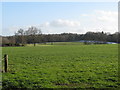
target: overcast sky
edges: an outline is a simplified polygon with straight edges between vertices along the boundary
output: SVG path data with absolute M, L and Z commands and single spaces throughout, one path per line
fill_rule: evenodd
M 42 33 L 66 33 L 79 33 L 79 34 L 88 32 L 89 31 L 94 31 L 94 32 L 98 31 L 102 32 L 101 31 L 113 33 L 118 31 L 118 3 L 116 2 L 6 2 L 2 3 L 2 18 L 3 20 L 2 25 L 3 23 L 2 35 L 12 35 L 20 28 L 26 29 L 31 26 L 35 26 L 42 29 Z

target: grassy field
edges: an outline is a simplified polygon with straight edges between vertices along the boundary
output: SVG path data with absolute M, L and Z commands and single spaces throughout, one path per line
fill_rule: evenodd
M 114 45 L 44 45 L 33 47 L 5 47 L 3 49 L 3 55 L 7 53 L 9 56 L 9 72 L 7 73 L 3 73 L 3 80 L 2 84 L 4 89 L 11 88 L 33 88 L 31 89 L 38 88 L 117 88 L 119 84 L 118 81 L 118 45 L 116 44 Z

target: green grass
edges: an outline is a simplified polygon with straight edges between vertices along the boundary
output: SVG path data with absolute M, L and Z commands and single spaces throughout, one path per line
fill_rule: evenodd
M 4 47 L 3 50 L 3 55 L 7 53 L 9 56 L 9 72 L 7 73 L 3 73 L 3 87 L 4 89 L 13 88 L 33 88 L 31 89 L 38 88 L 117 88 L 119 84 L 118 81 L 118 46 L 117 44 L 115 45 L 46 45 L 48 46 L 43 45 L 34 47 Z

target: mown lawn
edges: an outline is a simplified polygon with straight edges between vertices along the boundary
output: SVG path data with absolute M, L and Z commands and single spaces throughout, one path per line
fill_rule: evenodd
M 114 45 L 44 45 L 33 47 L 5 47 L 3 49 L 3 55 L 8 53 L 9 57 L 9 72 L 5 73 L 3 73 L 3 80 L 2 85 L 3 83 L 3 89 L 14 88 L 29 88 L 33 89 L 40 88 L 117 88 L 119 84 L 118 81 L 118 45 L 116 44 Z

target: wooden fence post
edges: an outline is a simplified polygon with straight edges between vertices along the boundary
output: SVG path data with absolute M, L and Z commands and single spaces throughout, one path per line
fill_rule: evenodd
M 8 55 L 6 53 L 4 56 L 4 71 L 7 72 L 8 72 Z

